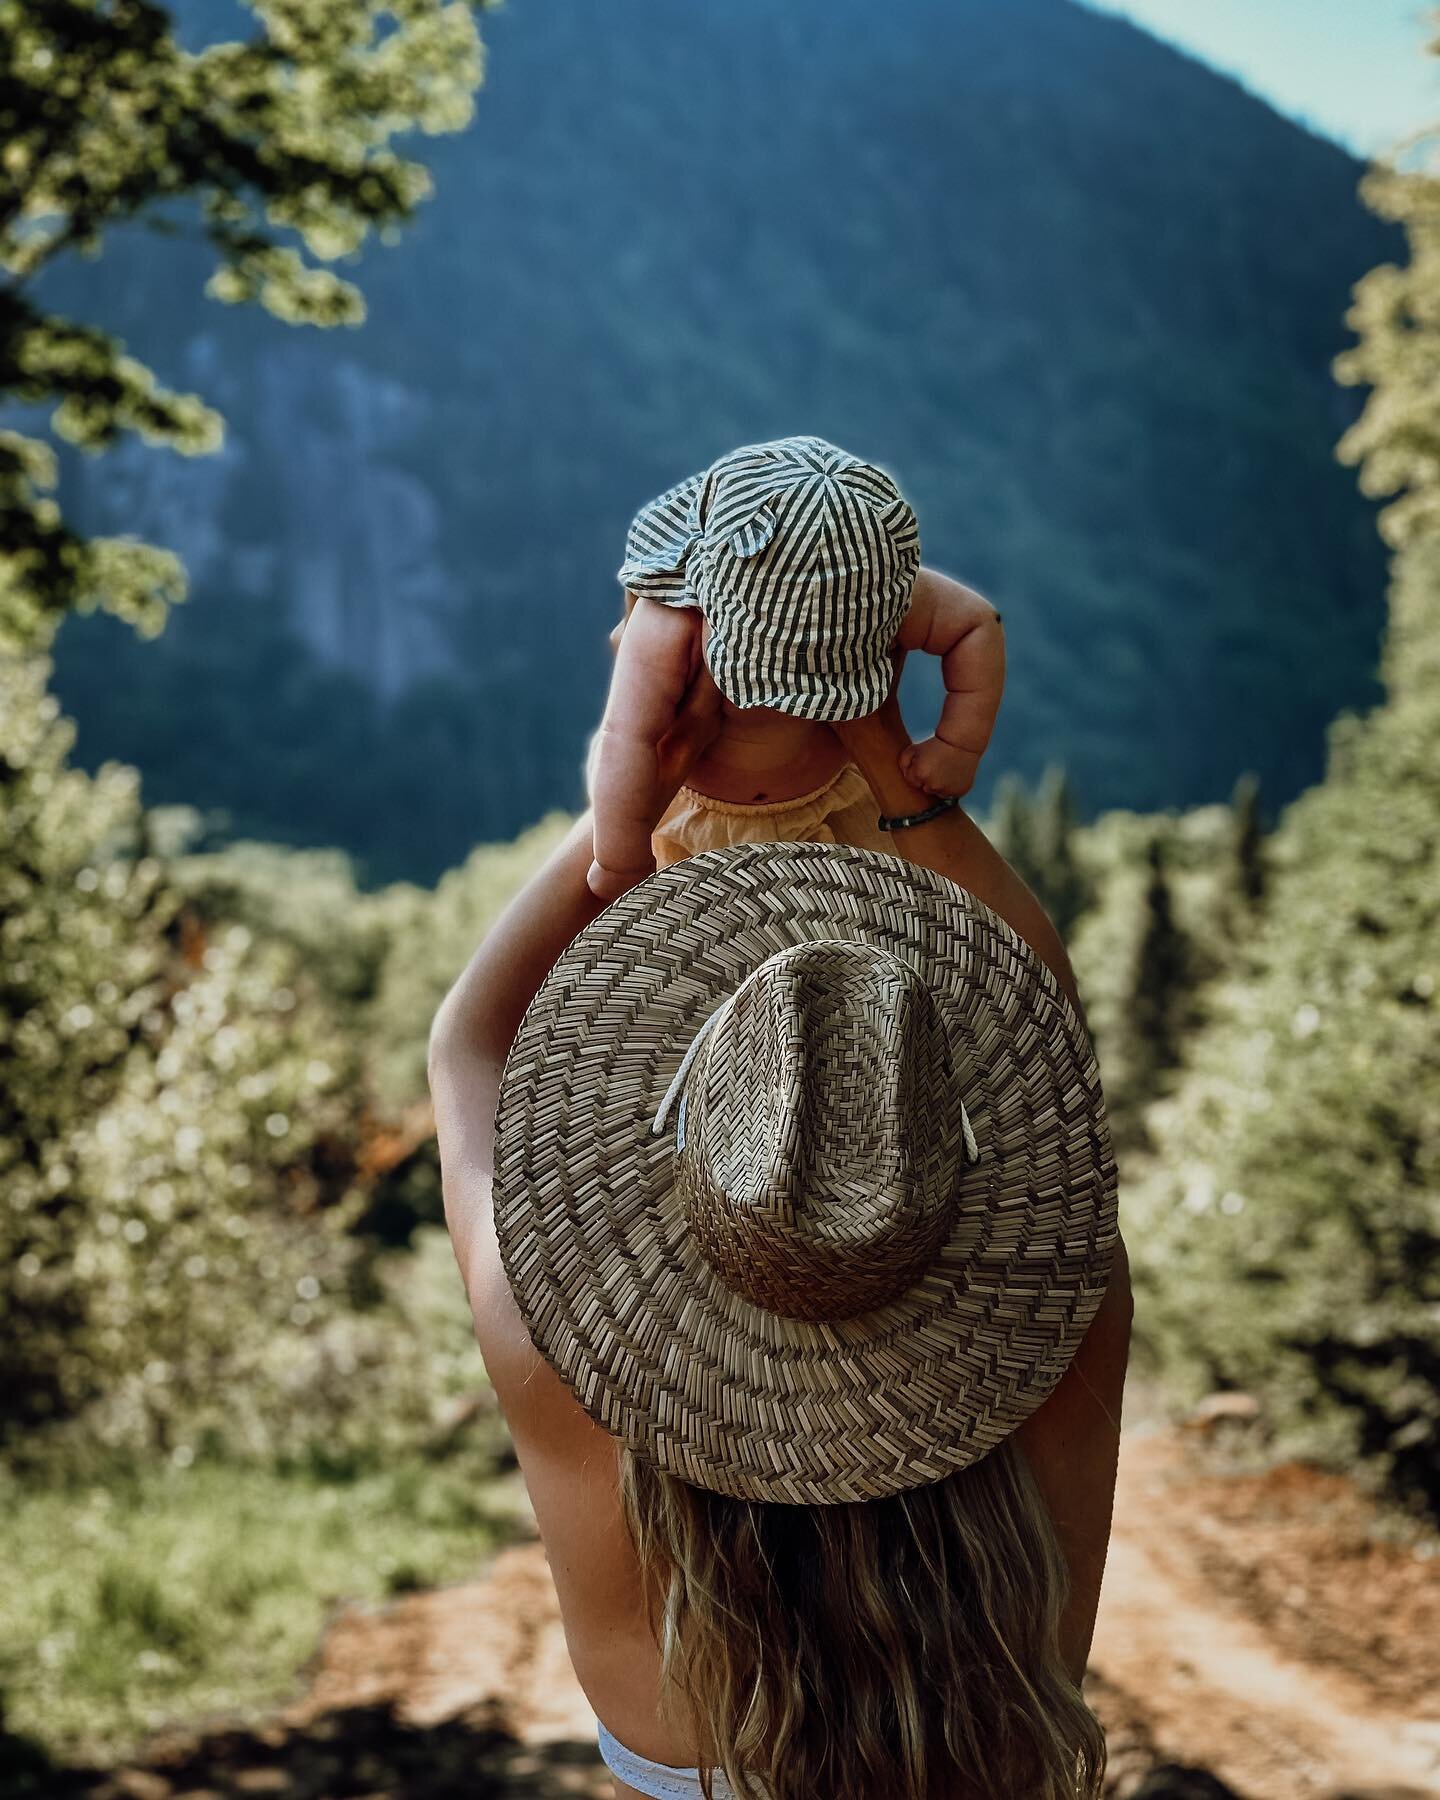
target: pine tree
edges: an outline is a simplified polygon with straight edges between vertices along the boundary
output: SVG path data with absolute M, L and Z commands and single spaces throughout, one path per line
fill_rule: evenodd
M 1132 1061 L 1145 1071 L 1140 1090 L 1155 1093 L 1164 1074 L 1179 1065 L 1184 1039 L 1184 1005 L 1190 983 L 1191 959 L 1187 940 L 1177 921 L 1165 865 L 1163 840 L 1159 832 L 1151 838 L 1146 852 L 1148 875 L 1130 988 L 1129 1027 L 1133 1042 Z
M 1062 935 L 1068 935 L 1092 899 L 1089 884 L 1075 856 L 1076 818 L 1073 793 L 1066 771 L 1053 765 L 1045 774 L 1035 800 L 1030 829 L 1030 846 L 1040 897 Z
M 1265 834 L 1260 805 L 1259 779 L 1247 773 L 1238 779 L 1232 792 L 1230 837 L 1231 849 L 1230 888 L 1243 906 L 1252 911 L 1263 903 L 1268 881 L 1265 846 Z
M 1033 808 L 1024 781 L 1016 774 L 1008 772 L 997 779 L 987 831 L 996 848 L 1029 883 L 1033 878 Z

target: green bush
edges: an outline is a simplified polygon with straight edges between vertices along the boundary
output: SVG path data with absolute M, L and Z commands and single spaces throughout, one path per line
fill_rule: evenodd
M 343 1004 L 351 951 L 327 961 L 296 925 L 288 933 L 206 916 L 155 853 L 133 772 L 109 767 L 93 778 L 66 766 L 72 732 L 45 691 L 42 660 L 0 668 L 0 1063 L 0 1304 L 6 1349 L 0 1429 L 13 1465 L 51 1469 L 129 1455 L 295 1457 L 322 1443 L 332 1457 L 365 1457 L 423 1440 L 448 1401 L 483 1380 L 447 1239 L 422 1238 L 402 1266 L 352 1228 L 371 1198 L 355 1175 L 365 1091 L 356 994 Z M 350 939 L 378 969 L 379 950 L 354 929 Z M 335 939 L 346 931 L 342 909 L 330 909 Z
M 1281 1445 L 1345 1465 L 1360 1460 L 1378 1481 L 1433 1508 L 1440 1498 L 1440 927 L 1440 546 L 1416 542 L 1398 558 L 1389 653 L 1392 699 L 1367 720 L 1336 727 L 1330 777 L 1286 815 L 1269 919 L 1255 941 L 1253 973 L 1221 986 L 1212 1023 L 1193 1044 L 1182 1089 L 1153 1114 L 1156 1157 L 1127 1195 L 1142 1325 L 1168 1368 L 1190 1386 L 1239 1385 L 1261 1396 Z

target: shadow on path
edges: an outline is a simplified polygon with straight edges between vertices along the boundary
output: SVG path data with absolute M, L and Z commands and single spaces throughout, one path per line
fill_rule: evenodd
M 271 1723 L 256 1729 L 227 1727 L 200 1734 L 163 1734 L 148 1745 L 145 1760 L 113 1768 L 55 1767 L 22 1738 L 0 1737 L 0 1794 L 7 1800 L 262 1800 L 575 1800 L 576 1796 L 609 1798 L 610 1788 L 593 1742 L 522 1743 L 503 1726 L 499 1704 L 485 1702 L 442 1722 L 420 1725 L 399 1718 L 393 1702 L 328 1711 L 302 1726 Z

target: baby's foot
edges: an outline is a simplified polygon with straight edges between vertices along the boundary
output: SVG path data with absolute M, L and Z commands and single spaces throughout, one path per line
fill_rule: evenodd
M 964 796 L 972 787 L 980 760 L 979 754 L 947 743 L 933 736 L 904 749 L 899 758 L 900 771 L 911 784 L 938 798 Z
M 598 898 L 607 902 L 615 901 L 639 882 L 655 871 L 654 857 L 644 867 L 628 870 L 610 870 L 593 860 L 587 875 L 587 884 L 591 892 Z

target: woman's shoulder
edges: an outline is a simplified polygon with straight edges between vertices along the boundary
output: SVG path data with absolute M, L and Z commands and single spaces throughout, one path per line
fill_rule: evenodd
M 581 1457 L 592 1454 L 598 1438 L 614 1442 L 589 1415 L 537 1348 L 516 1302 L 499 1251 L 491 1219 L 480 1234 L 467 1284 L 476 1340 L 499 1407 L 523 1461 L 530 1448 L 539 1454 Z

